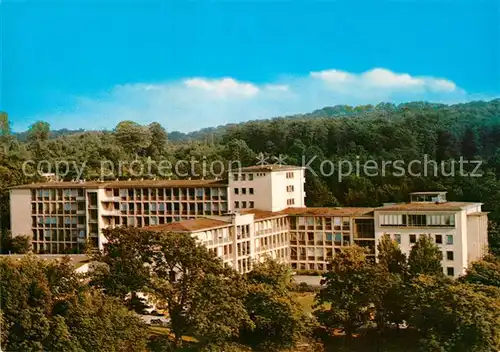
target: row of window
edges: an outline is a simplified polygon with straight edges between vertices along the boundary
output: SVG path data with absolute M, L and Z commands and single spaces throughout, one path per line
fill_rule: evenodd
M 345 244 L 349 244 L 351 240 L 350 233 L 333 233 L 329 232 L 325 233 L 321 232 L 309 232 L 307 233 L 290 233 L 290 242 L 294 244 L 298 241 L 300 244 L 304 244 L 307 240 L 308 243 L 314 242 L 319 243 L 327 242 L 326 243 L 331 245 L 332 241 L 339 245 L 343 242 Z
M 291 179 L 294 178 L 294 172 L 286 172 L 286 177 L 287 179 Z
M 182 187 L 177 187 L 173 188 L 159 188 L 125 189 L 106 189 L 104 194 L 108 197 L 134 198 L 139 199 L 157 198 L 184 197 L 198 198 L 220 196 L 226 196 L 227 192 L 226 188 L 218 187 L 192 188 Z
M 235 173 L 233 176 L 234 181 L 247 181 L 245 180 L 251 181 L 254 179 L 254 175 L 252 173 L 248 174 L 242 173 L 243 174 L 239 174 Z M 265 176 L 265 173 L 257 173 L 257 176 Z
M 443 235 L 437 234 L 438 235 L 434 235 L 435 243 L 438 244 L 443 244 Z M 448 245 L 453 245 L 454 243 L 453 239 L 453 235 L 446 235 L 446 240 L 445 244 Z M 417 235 L 415 234 L 410 234 L 409 236 L 409 240 L 412 244 L 417 242 Z M 395 240 L 399 243 L 401 243 L 401 236 L 400 234 L 396 234 L 395 236 L 394 234 Z M 425 236 L 425 234 L 421 234 L 420 236 Z
M 256 247 L 258 246 L 260 250 L 265 250 L 269 247 L 272 246 L 276 246 L 287 245 L 288 243 L 286 234 L 282 233 L 274 235 L 263 237 L 255 240 Z
M 123 215 L 128 214 L 140 214 L 153 215 L 158 214 L 158 215 L 167 213 L 168 214 L 182 213 L 185 214 L 200 214 L 212 211 L 217 212 L 221 211 L 225 213 L 228 209 L 226 203 L 187 203 L 183 205 L 179 204 L 180 203 L 168 204 L 161 203 L 157 206 L 149 207 L 143 207 L 139 204 L 129 203 L 122 203 L 119 209 L 112 207 L 108 207 L 104 208 L 104 211 L 117 211 L 122 213 Z M 108 213 L 103 215 L 109 215 Z
M 242 195 L 246 195 L 247 193 L 247 188 L 241 188 L 241 193 Z M 254 193 L 254 188 L 248 188 L 248 194 L 253 195 Z M 234 188 L 234 194 L 238 195 L 239 193 L 240 195 L 240 189 L 238 188 Z
M 63 230 L 47 229 L 43 230 L 39 229 L 40 230 L 32 230 L 32 237 L 33 241 L 58 241 L 62 242 L 64 241 L 68 242 L 70 241 L 74 242 L 79 238 L 81 239 L 86 238 L 86 233 L 84 229 L 79 231 L 75 230 Z
M 268 220 L 264 220 L 256 222 L 254 226 L 256 234 L 260 232 L 261 231 L 269 230 L 273 230 L 283 228 L 288 225 L 288 222 L 286 218 L 282 217 L 280 218 L 272 219 Z
M 294 192 L 294 185 L 290 185 L 286 186 L 286 191 L 289 192 Z
M 416 214 L 379 214 L 379 220 L 380 226 L 420 226 L 451 227 L 455 226 L 455 214 L 441 214 L 443 215 L 435 214 L 430 215 Z
M 350 230 L 350 222 L 351 222 L 349 217 L 312 217 L 314 216 L 305 217 L 299 216 L 301 217 L 291 217 L 291 229 L 308 229 L 312 229 L 316 228 L 318 230 L 324 229 L 345 230 Z M 373 229 L 371 231 L 373 234 Z
M 79 210 L 85 211 L 85 203 L 64 203 L 58 202 L 60 203 L 32 203 L 32 214 L 60 213 L 67 212 L 73 212 Z
M 253 209 L 254 207 L 254 201 L 248 201 L 248 204 L 247 201 L 241 201 L 241 206 L 240 208 L 240 203 L 239 201 L 235 201 L 234 204 L 235 209 Z
M 85 223 L 85 217 L 82 216 L 78 217 L 61 217 L 63 216 L 55 217 L 40 217 L 32 216 L 32 227 L 40 227 L 44 225 L 48 226 L 53 227 L 57 225 L 62 227 L 66 225 L 70 225 L 83 224 Z M 55 225 L 51 226 L 50 225 Z
M 289 198 L 291 199 L 287 199 L 287 205 L 290 206 L 295 204 L 295 199 L 293 198 Z
M 80 197 L 84 196 L 84 189 L 39 189 L 37 190 L 32 190 L 31 193 L 32 199 L 35 200 L 38 198 L 51 199 L 53 200 L 67 198 L 73 198 Z

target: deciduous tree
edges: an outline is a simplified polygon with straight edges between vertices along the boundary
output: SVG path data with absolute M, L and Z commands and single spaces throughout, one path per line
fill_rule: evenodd
M 421 274 L 432 275 L 443 275 L 443 270 L 441 262 L 442 258 L 442 253 L 435 243 L 433 241 L 431 235 L 421 235 L 418 240 L 411 249 L 408 261 L 409 271 L 412 276 Z

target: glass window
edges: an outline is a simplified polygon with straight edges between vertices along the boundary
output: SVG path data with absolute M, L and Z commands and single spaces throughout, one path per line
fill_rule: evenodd
M 416 235 L 414 234 L 410 234 L 409 239 L 410 239 L 410 243 L 416 243 Z
M 435 240 L 436 244 L 442 244 L 442 235 L 435 235 Z
M 449 245 L 453 245 L 453 235 L 447 235 L 446 238 L 446 244 Z
M 394 240 L 399 244 L 401 244 L 401 234 L 395 234 L 394 236 Z
M 454 268 L 452 267 L 448 267 L 447 270 L 447 275 L 450 276 L 454 276 Z
M 335 242 L 341 242 L 342 238 L 342 234 L 338 233 L 336 233 L 335 236 Z

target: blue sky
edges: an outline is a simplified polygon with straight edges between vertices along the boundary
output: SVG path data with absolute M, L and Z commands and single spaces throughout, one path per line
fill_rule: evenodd
M 129 119 L 142 123 L 160 122 L 169 130 L 189 131 L 231 122 L 311 111 L 329 105 L 428 100 L 450 103 L 475 99 L 490 99 L 500 95 L 500 6 L 498 1 L 461 0 L 451 1 L 262 1 L 181 1 L 3 0 L 1 6 L 2 34 L 1 109 L 9 113 L 14 131 L 23 130 L 37 120 L 46 120 L 55 128 L 113 128 L 120 120 Z

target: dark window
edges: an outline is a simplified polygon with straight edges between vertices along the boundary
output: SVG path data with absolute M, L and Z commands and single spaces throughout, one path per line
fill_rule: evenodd
M 425 226 L 426 224 L 426 215 L 409 215 L 409 226 Z
M 454 259 L 454 252 L 452 251 L 447 251 L 446 254 L 447 260 L 453 261 Z
M 442 244 L 442 235 L 435 235 L 435 240 L 436 244 Z
M 452 267 L 448 267 L 447 270 L 447 275 L 450 276 L 454 276 L 454 268 Z
M 409 239 L 410 237 L 410 243 L 416 243 L 416 235 L 414 234 L 410 234 Z

